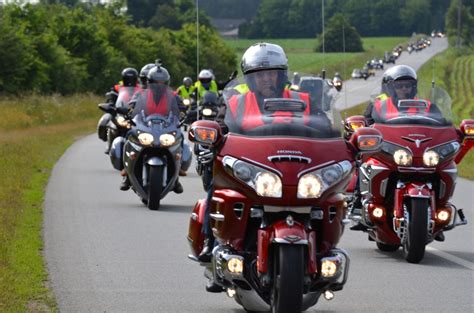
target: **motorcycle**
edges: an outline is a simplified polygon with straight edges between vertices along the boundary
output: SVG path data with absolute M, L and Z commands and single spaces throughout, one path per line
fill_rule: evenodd
M 402 100 L 398 101 L 399 116 L 387 116 L 371 126 L 383 133 L 384 141 L 381 151 L 362 160 L 358 173 L 360 189 L 359 196 L 361 208 L 354 205 L 354 210 L 361 210 L 360 214 L 354 214 L 353 219 L 364 226 L 370 240 L 375 242 L 378 248 L 383 251 L 395 251 L 402 247 L 405 259 L 411 263 L 418 263 L 423 259 L 426 245 L 435 240 L 444 241 L 444 232 L 467 223 L 462 209 L 458 209 L 449 201 L 453 194 L 457 175 L 456 165 L 474 144 L 474 120 L 463 120 L 459 129 L 450 121 L 450 111 L 451 100 L 447 92 L 435 86 L 425 93 L 427 100 L 418 99 Z M 363 116 L 354 116 L 346 119 L 346 136 L 351 136 L 351 130 L 367 125 Z M 425 113 L 426 109 L 433 104 L 437 105 L 439 112 Z
M 339 77 L 334 77 L 332 81 L 333 85 L 336 89 L 337 91 L 341 91 L 342 89 L 342 79 Z
M 290 98 L 264 99 L 263 115 L 246 116 L 244 121 L 257 120 L 262 125 L 245 131 L 227 119 L 233 117 L 228 104 L 225 119 L 229 132 L 225 134 L 218 122 L 205 120 L 195 122 L 190 128 L 189 140 L 214 150 L 216 154 L 213 164 L 213 193 L 210 205 L 210 222 L 217 245 L 213 249 L 211 263 L 199 263 L 205 267 L 205 276 L 211 279 L 248 311 L 299 312 L 315 305 L 322 293 L 326 299 L 332 299 L 334 292 L 342 289 L 348 277 L 349 257 L 345 251 L 336 247 L 343 232 L 347 207 L 345 189 L 351 178 L 355 156 L 358 152 L 377 149 L 381 141 L 380 133 L 376 129 L 363 128 L 356 131 L 347 142 L 341 138 L 341 132 L 336 128 L 343 123 L 332 105 L 327 111 L 306 115 L 313 110 L 313 102 L 308 109 L 306 102 L 295 98 L 300 96 L 295 91 Z M 202 224 L 205 218 L 206 200 L 198 200 L 190 217 L 188 239 L 191 249 L 190 259 L 197 261 L 203 246 Z M 230 88 L 224 89 L 223 96 L 227 104 L 246 95 L 237 94 Z M 238 81 L 231 86 L 240 85 Z
M 131 126 L 122 114 L 117 113 L 117 108 L 123 107 L 128 108 L 128 103 L 136 92 L 140 91 L 141 87 L 129 87 L 121 86 L 116 101 L 111 100 L 98 105 L 99 109 L 105 112 L 105 113 L 100 119 L 97 126 L 97 131 L 99 139 L 107 142 L 107 146 L 105 152 L 107 154 L 109 153 L 112 143 L 115 138 L 125 136 Z M 114 92 L 107 92 L 106 97 L 110 99 L 113 98 Z
M 160 201 L 171 191 L 175 188 L 178 178 L 180 168 L 186 170 L 190 165 L 192 156 L 189 147 L 184 143 L 179 118 L 171 113 L 167 116 L 156 114 L 146 115 L 143 109 L 132 118 L 128 117 L 132 127 L 125 138 L 119 137 L 113 142 L 110 154 L 111 160 L 117 170 L 125 168 L 133 190 L 150 210 L 158 210 L 160 206 Z M 120 113 L 125 114 L 124 109 L 119 109 Z M 176 99 L 173 95 L 168 99 Z

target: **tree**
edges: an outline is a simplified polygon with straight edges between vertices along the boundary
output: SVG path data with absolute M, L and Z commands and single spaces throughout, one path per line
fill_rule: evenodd
M 400 8 L 400 14 L 399 14 L 402 27 L 406 33 L 414 32 L 419 33 L 428 33 L 431 31 L 430 26 L 430 22 L 431 10 L 430 1 L 426 0 L 407 0 L 404 7 Z
M 461 26 L 459 34 L 462 45 L 466 45 L 474 48 L 474 5 L 474 1 L 468 1 L 464 0 L 460 9 L 460 26 Z M 458 30 L 458 20 L 459 0 L 452 1 L 447 13 L 446 14 L 446 29 L 451 45 L 455 46 L 457 42 Z
M 359 34 L 356 29 L 352 26 L 350 24 L 343 14 L 337 13 L 330 19 L 324 33 L 325 39 L 325 52 L 342 52 L 344 47 L 343 42 L 343 31 L 344 29 L 345 47 L 345 52 L 359 52 L 363 51 L 363 47 L 361 39 Z M 319 43 L 317 47 L 316 46 L 316 51 L 323 51 L 322 39 L 323 38 L 319 37 Z

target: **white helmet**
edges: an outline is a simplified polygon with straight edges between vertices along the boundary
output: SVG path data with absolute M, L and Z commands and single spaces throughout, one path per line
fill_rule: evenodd
M 204 69 L 202 70 L 201 70 L 198 76 L 198 80 L 199 80 L 204 83 L 207 82 L 209 82 L 213 79 L 213 75 L 210 70 Z

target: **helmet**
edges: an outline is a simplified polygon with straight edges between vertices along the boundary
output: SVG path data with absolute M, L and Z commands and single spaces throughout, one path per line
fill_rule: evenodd
M 133 68 L 125 68 L 121 73 L 123 85 L 126 86 L 135 86 L 137 82 L 138 74 L 137 70 Z
M 184 77 L 183 80 L 183 85 L 185 85 L 187 87 L 191 86 L 193 82 L 191 78 L 189 77 Z
M 288 62 L 287 57 L 283 49 L 279 45 L 268 43 L 257 43 L 248 48 L 245 52 L 242 58 L 241 63 L 241 68 L 244 75 L 250 72 L 254 71 L 270 69 L 279 69 L 288 70 Z
M 201 70 L 198 76 L 198 80 L 203 84 L 210 83 L 213 78 L 213 76 L 212 72 L 206 69 L 202 69 L 204 70 Z
M 208 104 L 209 105 L 218 105 L 218 97 L 216 93 L 207 91 L 207 92 L 204 93 L 201 103 L 204 105 Z
M 165 68 L 161 66 L 154 66 L 148 73 L 147 77 L 150 84 L 153 83 L 158 83 L 169 84 L 170 76 L 170 75 L 166 68 Z
M 412 85 L 411 92 L 406 96 L 409 98 L 413 98 L 417 93 L 417 75 L 415 71 L 409 66 L 403 65 L 398 65 L 392 67 L 384 72 L 382 79 L 382 92 L 384 92 L 395 99 L 397 99 L 397 95 L 395 91 L 394 82 L 403 80 L 404 81 L 409 81 Z
M 142 67 L 141 71 L 140 72 L 139 78 L 142 85 L 145 86 L 147 85 L 147 78 L 148 72 L 156 65 L 153 63 L 149 63 Z
M 288 79 L 287 68 L 288 70 L 288 61 L 285 53 L 281 46 L 269 43 L 256 43 L 247 49 L 243 55 L 241 62 L 241 70 L 251 91 L 255 91 L 256 87 L 254 79 L 251 74 L 258 71 L 267 70 L 279 70 L 277 86 L 275 86 L 278 91 L 283 91 L 285 85 Z

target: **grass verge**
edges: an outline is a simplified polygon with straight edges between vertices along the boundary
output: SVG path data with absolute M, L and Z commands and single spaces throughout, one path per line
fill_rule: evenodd
M 0 174 L 2 178 L 0 182 L 0 312 L 57 312 L 54 299 L 48 286 L 47 275 L 42 253 L 43 247 L 42 232 L 44 190 L 54 165 L 70 144 L 79 136 L 92 131 L 99 115 L 96 104 L 101 99 L 93 96 L 55 97 L 40 97 L 33 96 L 19 99 L 0 99 L 0 107 L 5 117 L 0 123 L 1 136 L 0 141 Z

